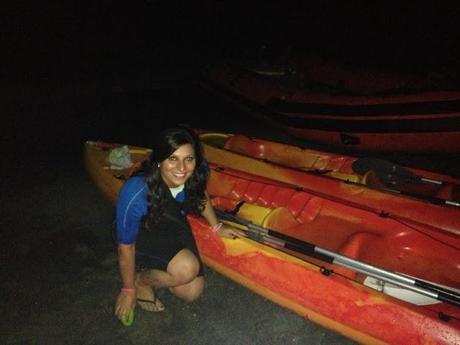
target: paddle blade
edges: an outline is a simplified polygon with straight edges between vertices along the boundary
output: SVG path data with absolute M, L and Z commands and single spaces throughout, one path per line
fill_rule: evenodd
M 421 178 L 410 171 L 398 165 L 391 162 L 380 159 L 374 158 L 360 158 L 352 163 L 352 168 L 354 172 L 360 175 L 364 175 L 370 171 L 372 171 L 381 179 L 383 183 L 390 184 L 417 184 L 422 183 Z

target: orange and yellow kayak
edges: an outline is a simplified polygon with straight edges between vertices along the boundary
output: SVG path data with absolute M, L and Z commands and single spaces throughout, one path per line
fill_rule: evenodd
M 377 160 L 375 168 L 370 163 L 368 172 L 361 174 L 354 171 L 356 166 L 364 170 L 356 164 L 363 160 L 352 156 L 334 154 L 266 140 L 250 138 L 246 136 L 199 131 L 207 159 L 214 164 L 226 167 L 233 167 L 239 170 L 285 183 L 319 196 L 373 212 L 383 218 L 387 217 L 410 224 L 428 226 L 442 233 L 456 237 L 460 236 L 460 180 L 453 177 L 420 169 L 400 168 L 408 176 L 413 176 L 416 180 L 399 179 L 396 175 L 394 180 L 385 181 L 388 172 L 383 170 L 384 176 L 377 171 L 382 168 L 382 161 Z M 394 167 L 391 163 L 385 162 L 383 168 Z
M 234 240 L 223 239 L 213 234 L 202 218 L 189 216 L 189 220 L 204 263 L 215 270 L 261 295 L 295 312 L 304 317 L 362 343 L 371 344 L 460 344 L 460 298 L 460 236 L 448 236 L 422 224 L 409 224 L 390 217 L 382 217 L 374 212 L 319 195 L 286 183 L 217 164 L 211 158 L 208 191 L 216 210 L 228 212 L 242 220 L 265 229 L 271 229 L 284 236 L 315 245 L 342 256 L 376 268 L 419 280 L 429 290 L 434 286 L 435 296 L 417 292 L 387 281 L 361 270 L 337 265 L 335 261 L 326 261 L 297 250 L 297 246 L 283 246 L 277 242 L 264 241 L 262 236 L 250 236 Z M 84 153 L 87 172 L 101 192 L 114 204 L 120 188 L 133 169 L 111 169 L 108 157 L 114 145 L 86 142 Z M 143 161 L 150 153 L 150 149 L 128 146 L 133 163 Z M 442 297 L 446 291 L 454 302 Z

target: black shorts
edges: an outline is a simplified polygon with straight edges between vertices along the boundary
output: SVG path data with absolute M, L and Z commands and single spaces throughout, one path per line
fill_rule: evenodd
M 137 248 L 138 244 L 136 242 L 136 270 L 141 271 L 151 269 L 166 271 L 169 263 L 182 249 L 189 249 L 196 257 L 200 266 L 198 276 L 204 275 L 203 264 L 201 260 L 197 246 L 189 225 L 185 216 L 180 219 L 173 220 L 165 218 L 160 221 L 148 234 L 144 233 L 140 240 L 143 241 L 141 247 Z M 147 230 L 141 229 L 147 233 Z M 181 225 L 178 221 L 183 223 Z

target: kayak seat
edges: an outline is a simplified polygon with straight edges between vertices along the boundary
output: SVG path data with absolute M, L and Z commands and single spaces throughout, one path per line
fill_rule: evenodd
M 323 201 L 325 200 L 317 197 L 310 197 L 309 199 L 302 209 L 298 214 L 297 219 L 297 221 L 303 224 L 309 223 L 315 220 L 316 218 L 320 213 L 323 207 Z
M 282 230 L 282 232 L 286 234 L 294 237 L 299 238 L 298 230 L 300 225 L 296 218 L 292 214 L 287 208 L 283 207 L 278 207 L 271 210 L 265 217 L 261 225 L 267 228 L 274 229 Z
M 287 209 L 299 225 L 302 224 L 308 223 L 314 220 L 321 210 L 322 206 L 322 199 L 314 197 L 307 193 L 303 192 L 297 192 L 290 189 L 271 186 L 267 186 L 260 194 L 256 201 L 257 204 L 274 208 L 283 208 Z
M 372 243 L 378 235 L 368 232 L 358 232 L 351 234 L 341 246 L 338 251 L 343 255 L 356 259 L 360 257 L 362 250 L 367 248 L 371 241 Z
M 314 220 L 321 210 L 323 200 L 319 198 L 311 196 L 310 194 L 293 190 L 292 189 L 279 187 L 256 182 L 243 183 L 243 181 L 238 181 L 232 191 L 233 197 L 240 199 L 242 198 L 245 202 L 253 203 L 261 206 L 273 208 L 283 207 L 287 209 L 296 220 L 300 224 L 308 223 Z
M 277 207 L 286 205 L 287 203 L 295 192 L 295 191 L 270 185 L 265 185 L 265 186 L 255 200 L 257 204 L 262 206 L 269 207 Z
M 367 250 L 368 246 L 374 241 L 377 235 L 369 232 L 357 232 L 354 233 L 344 241 L 337 251 L 340 254 L 351 258 L 357 260 L 361 260 L 362 253 Z M 353 270 L 343 267 L 339 266 L 333 269 L 337 273 L 347 277 L 351 279 L 358 280 L 359 273 Z

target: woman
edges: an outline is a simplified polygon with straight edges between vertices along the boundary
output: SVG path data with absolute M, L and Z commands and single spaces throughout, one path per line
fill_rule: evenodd
M 226 238 L 234 238 L 242 235 L 241 231 L 222 225 L 217 219 L 206 191 L 208 170 L 197 135 L 184 128 L 172 128 L 162 132 L 155 142 L 151 156 L 139 173 L 127 180 L 120 192 L 117 205 L 117 231 L 119 266 L 123 286 L 116 301 L 115 314 L 119 319 L 126 316 L 138 302 L 140 308 L 155 312 L 164 310 L 163 304 L 156 298 L 155 289 L 166 287 L 175 295 L 187 301 L 193 301 L 201 295 L 204 287 L 203 266 L 186 217 L 188 213 L 202 215 L 208 222 L 211 230 Z

